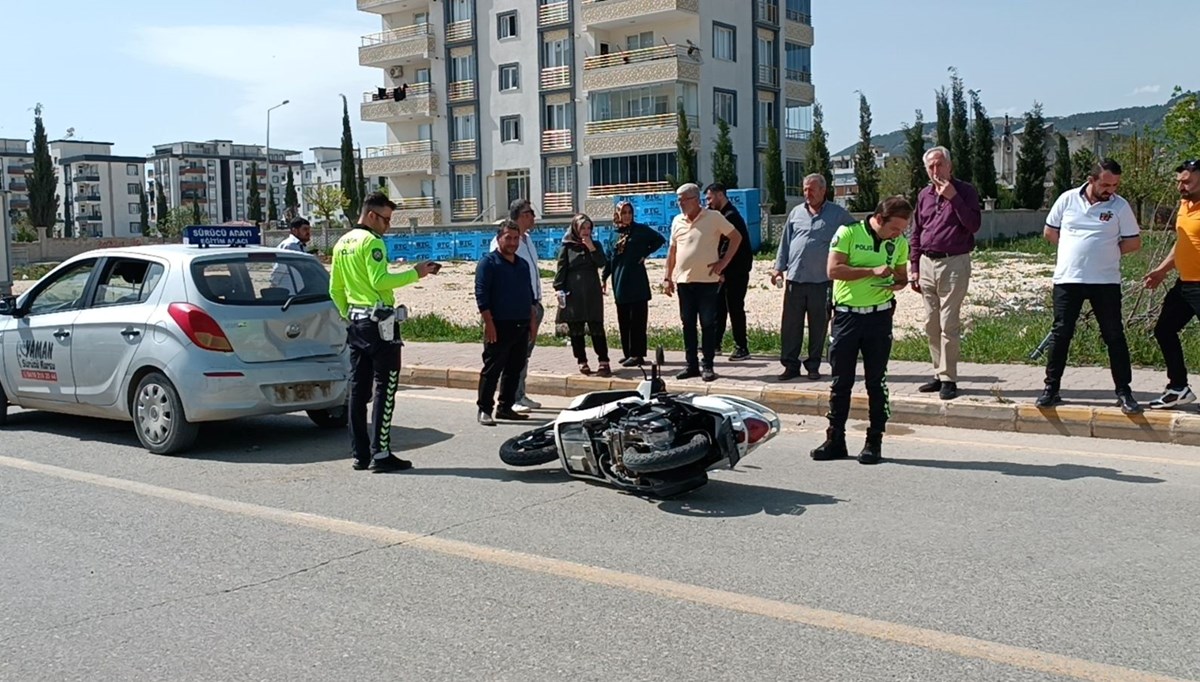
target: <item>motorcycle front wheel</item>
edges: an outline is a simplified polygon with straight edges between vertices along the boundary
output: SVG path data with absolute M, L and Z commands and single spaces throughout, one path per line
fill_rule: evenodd
M 547 425 L 527 432 L 509 439 L 501 445 L 499 453 L 502 461 L 511 466 L 533 466 L 548 463 L 558 459 L 558 454 L 554 436 L 553 425 Z

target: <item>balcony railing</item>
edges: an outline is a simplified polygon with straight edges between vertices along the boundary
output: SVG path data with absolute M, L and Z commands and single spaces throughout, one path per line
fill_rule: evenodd
M 678 125 L 678 114 L 662 114 L 656 115 L 615 119 L 588 122 L 585 126 L 585 131 L 588 135 L 642 130 L 661 129 L 675 129 Z M 690 127 L 698 126 L 698 118 L 694 116 L 687 116 Z
M 9 186 L 9 190 L 15 192 L 23 192 L 27 191 L 27 184 L 23 182 L 10 182 Z
M 421 140 L 369 147 L 365 151 L 364 158 L 378 158 L 382 157 L 424 153 L 430 153 L 433 149 L 433 142 L 430 140 Z
M 574 205 L 574 196 L 572 192 L 548 192 L 543 195 L 543 212 L 546 214 L 572 214 L 575 212 Z
M 91 213 L 89 214 L 81 214 L 76 216 L 76 220 L 80 222 L 99 222 L 103 220 L 101 213 Z
M 571 85 L 571 66 L 556 66 L 542 69 L 540 73 L 540 87 L 545 90 L 570 87 Z
M 456 161 L 461 161 L 472 160 L 476 158 L 478 149 L 478 145 L 477 140 L 471 139 L 469 140 L 458 140 L 450 142 L 450 159 Z
M 779 25 L 779 7 L 777 3 L 771 2 L 764 0 L 758 0 L 758 11 L 757 13 L 758 21 L 774 25 Z
M 570 151 L 573 146 L 572 131 L 569 129 L 558 129 L 556 130 L 546 130 L 542 132 L 541 139 L 541 148 L 543 152 L 549 152 Z
M 797 141 L 806 141 L 810 139 L 812 131 L 803 129 L 791 128 L 785 128 L 785 139 Z
M 799 12 L 799 11 L 788 8 L 785 15 L 787 20 L 805 24 L 811 26 L 811 15 Z
M 456 42 L 474 39 L 474 20 L 467 19 L 446 24 L 445 35 L 446 42 Z
M 788 68 L 785 72 L 785 76 L 788 81 L 799 82 L 811 83 L 811 72 L 809 71 Z
M 467 101 L 475 98 L 476 88 L 474 80 L 459 81 L 451 82 L 448 87 L 448 100 L 452 102 Z
M 77 173 L 72 177 L 73 182 L 98 182 L 100 178 L 99 174 L 95 172 L 83 172 Z
M 584 59 L 584 69 L 589 70 L 605 68 L 643 62 L 676 58 L 690 56 L 698 62 L 700 56 L 698 50 L 684 46 L 671 44 L 594 56 Z
M 75 202 L 97 202 L 101 201 L 101 196 L 97 193 L 77 193 L 74 197 Z
M 453 218 L 459 220 L 474 220 L 480 213 L 478 198 L 463 198 L 452 201 L 451 212 Z
M 674 188 L 668 181 L 642 183 L 605 185 L 594 185 L 588 189 L 588 198 L 594 199 L 629 194 L 647 194 L 669 192 Z
M 566 1 L 562 1 L 549 4 L 543 4 L 538 9 L 538 27 L 544 27 L 566 22 L 570 19 L 569 9 L 570 3 Z
M 397 206 L 397 211 L 412 210 L 426 210 L 434 208 L 436 200 L 432 197 L 413 197 L 411 198 L 403 198 L 398 200 L 394 200 Z
M 202 175 L 206 172 L 204 166 L 193 166 L 189 167 L 183 167 L 178 171 L 179 175 L 198 174 Z
M 759 64 L 757 70 L 757 84 L 762 85 L 778 87 L 779 83 L 779 71 L 777 67 L 765 64 Z
M 32 170 L 32 165 L 11 165 L 7 167 L 7 173 L 15 175 L 23 175 L 28 171 Z
M 426 82 L 424 83 L 415 83 L 407 84 L 402 88 L 380 88 L 374 91 L 364 92 L 363 101 L 365 103 L 380 101 L 403 101 L 415 97 L 426 96 L 430 94 L 430 84 Z
M 377 33 L 362 36 L 361 47 L 367 47 L 396 43 L 415 38 L 419 38 L 433 35 L 432 26 L 428 23 L 419 23 Z

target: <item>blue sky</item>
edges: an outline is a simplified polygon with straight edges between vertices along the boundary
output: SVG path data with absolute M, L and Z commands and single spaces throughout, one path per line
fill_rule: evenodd
M 286 98 L 292 103 L 272 113 L 272 146 L 298 149 L 339 144 L 341 92 L 349 96 L 353 120 L 363 91 L 378 85 L 379 71 L 357 66 L 359 36 L 379 30 L 377 17 L 356 11 L 354 0 L 204 0 L 189 2 L 133 0 L 58 0 L 54 2 L 6 2 L 1 14 L 6 29 L 0 42 L 8 59 L 0 77 L 0 137 L 30 137 L 33 104 L 40 102 L 52 140 L 73 126 L 77 138 L 114 142 L 117 154 L 149 154 L 154 144 L 184 140 L 228 139 L 260 144 L 265 138 L 266 108 Z M 934 91 L 947 81 L 946 67 L 956 65 L 970 88 L 979 90 L 990 115 L 1021 114 L 1037 99 L 1051 115 L 1163 102 L 1175 84 L 1200 89 L 1194 14 L 1185 0 L 1142 0 L 1132 12 L 1126 3 L 1109 0 L 1075 3 L 1058 0 L 929 1 L 925 0 L 812 0 L 816 43 L 813 54 L 814 83 L 835 151 L 854 142 L 857 136 L 857 89 L 866 93 L 873 109 L 875 133 L 893 131 L 919 108 L 932 120 Z M 354 122 L 355 136 L 364 146 L 383 143 L 384 126 Z

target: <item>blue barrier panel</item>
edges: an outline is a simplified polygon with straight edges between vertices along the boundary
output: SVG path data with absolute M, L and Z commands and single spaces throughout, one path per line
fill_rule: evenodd
M 750 236 L 751 250 L 757 253 L 762 243 L 761 230 L 761 220 L 749 223 L 747 225 L 748 232 Z

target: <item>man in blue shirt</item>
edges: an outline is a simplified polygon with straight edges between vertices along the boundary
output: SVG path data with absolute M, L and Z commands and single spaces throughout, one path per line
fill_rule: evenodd
M 476 266 L 475 297 L 484 325 L 483 369 L 480 374 L 477 403 L 479 410 L 477 420 L 481 425 L 495 426 L 494 419 L 523 420 L 529 417 L 513 411 L 519 381 L 527 364 L 529 346 L 536 337 L 538 313 L 534 305 L 534 293 L 529 269 L 537 266 L 516 255 L 523 234 L 520 226 L 513 220 L 506 218 L 499 227 L 496 240 L 498 248 L 482 257 Z M 498 407 L 495 401 L 497 383 L 500 388 Z
M 777 377 L 782 382 L 799 377 L 806 321 L 808 326 L 808 353 L 803 363 L 809 379 L 820 379 L 819 368 L 824 349 L 830 312 L 832 283 L 827 273 L 827 261 L 831 241 L 838 228 L 856 222 L 848 211 L 835 203 L 826 201 L 827 183 L 821 174 L 810 174 L 803 181 L 804 203 L 794 208 L 789 215 L 780 240 L 774 268 L 771 274 L 772 284 L 778 286 L 780 280 L 786 280 L 781 325 L 781 352 L 780 361 L 785 370 Z

